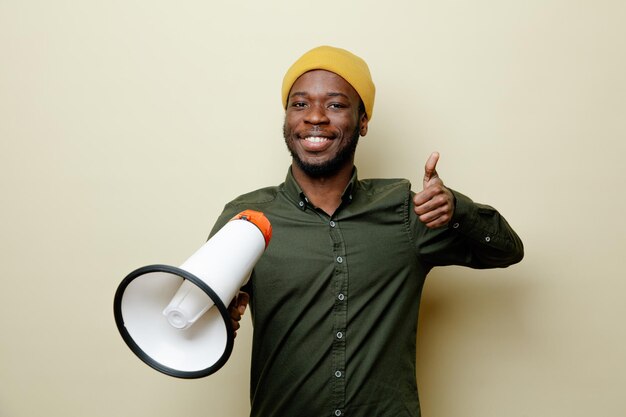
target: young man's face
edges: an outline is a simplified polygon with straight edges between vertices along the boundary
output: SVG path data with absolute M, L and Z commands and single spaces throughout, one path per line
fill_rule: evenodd
M 323 70 L 314 70 L 301 75 L 293 85 L 289 94 L 283 131 L 286 144 L 297 166 L 307 175 L 317 177 L 333 175 L 345 166 L 353 164 L 354 154 L 359 136 L 364 136 L 367 132 L 367 118 L 364 112 L 359 114 L 360 97 L 351 85 L 335 73 Z

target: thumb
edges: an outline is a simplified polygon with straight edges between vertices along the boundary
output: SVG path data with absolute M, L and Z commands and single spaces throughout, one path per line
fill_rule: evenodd
M 426 163 L 425 168 L 425 172 L 423 180 L 423 188 L 427 187 L 429 181 L 433 178 L 439 177 L 436 170 L 436 166 L 440 156 L 438 152 L 433 152 L 430 156 Z

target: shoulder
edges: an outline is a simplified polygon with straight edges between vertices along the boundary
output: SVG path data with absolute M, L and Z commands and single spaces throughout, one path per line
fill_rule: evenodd
M 237 214 L 241 211 L 251 209 L 249 210 L 263 211 L 276 200 L 277 195 L 281 192 L 282 184 L 281 185 L 268 187 L 263 188 L 243 194 L 228 202 L 224 207 L 222 212 L 215 223 L 211 232 L 210 237 L 215 233 Z
M 264 205 L 273 202 L 281 191 L 282 185 L 266 187 L 243 194 L 226 204 L 226 207 L 253 206 Z
M 376 178 L 371 179 L 359 180 L 357 186 L 360 190 L 370 195 L 389 194 L 397 193 L 402 194 L 410 193 L 411 185 L 410 180 L 399 178 L 390 178 L 388 179 Z

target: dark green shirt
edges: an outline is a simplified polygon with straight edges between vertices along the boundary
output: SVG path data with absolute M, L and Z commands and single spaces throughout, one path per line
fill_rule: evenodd
M 216 231 L 238 212 L 247 209 L 262 211 L 273 225 L 273 236 L 268 248 L 256 266 L 246 289 L 251 295 L 251 313 L 254 327 L 251 378 L 251 415 L 256 417 L 309 416 L 387 417 L 420 416 L 415 374 L 417 320 L 421 293 L 426 275 L 434 266 L 455 264 L 478 268 L 504 267 L 520 261 L 523 256 L 522 242 L 494 208 L 474 203 L 468 198 L 455 191 L 456 205 L 454 217 L 447 228 L 427 229 L 414 215 L 410 185 L 407 180 L 387 179 L 358 180 L 355 171 L 338 210 L 331 217 L 310 204 L 289 171 L 284 184 L 259 190 L 239 197 L 226 206 L 212 233 Z

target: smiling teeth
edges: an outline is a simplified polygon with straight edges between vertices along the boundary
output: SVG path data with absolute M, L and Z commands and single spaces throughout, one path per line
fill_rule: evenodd
M 309 142 L 316 143 L 320 143 L 328 140 L 327 138 L 323 137 L 306 137 L 305 140 Z

